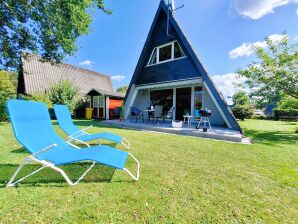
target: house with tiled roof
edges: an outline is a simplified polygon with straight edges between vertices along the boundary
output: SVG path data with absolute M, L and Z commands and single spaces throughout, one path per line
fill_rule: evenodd
M 64 63 L 56 64 L 52 64 L 48 62 L 42 62 L 40 56 L 31 54 L 27 58 L 23 57 L 19 74 L 18 83 L 18 95 L 22 94 L 25 95 L 33 95 L 39 93 L 44 93 L 54 84 L 66 80 L 71 81 L 79 90 L 80 95 L 88 100 L 90 108 L 94 108 L 93 113 L 93 118 L 109 119 L 115 108 L 121 106 L 124 95 L 114 91 L 110 76 Z

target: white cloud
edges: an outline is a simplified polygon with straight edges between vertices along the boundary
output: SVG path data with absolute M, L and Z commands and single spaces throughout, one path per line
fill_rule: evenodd
M 111 76 L 111 78 L 112 80 L 119 81 L 119 82 L 123 80 L 124 78 L 125 80 L 125 76 L 121 75 L 114 75 L 116 76 Z
M 298 7 L 296 11 L 297 17 L 298 15 Z
M 236 11 L 241 15 L 255 20 L 259 19 L 266 15 L 270 13 L 274 13 L 274 9 L 288 4 L 291 3 L 298 3 L 298 0 L 233 0 L 233 6 Z
M 235 83 L 240 84 L 238 83 L 242 83 L 246 80 L 243 78 L 238 79 L 236 73 L 228 73 L 226 74 L 220 75 L 216 75 L 212 76 L 212 78 L 215 84 L 221 92 L 228 104 L 232 104 L 232 100 L 230 97 L 234 95 L 237 91 L 237 88 L 235 87 Z
M 79 65 L 86 66 L 90 66 L 96 63 L 90 60 L 85 60 L 81 62 L 80 61 Z
M 235 59 L 239 57 L 249 56 L 253 54 L 254 52 L 254 48 L 256 47 L 260 47 L 264 48 L 267 46 L 265 41 L 256 41 L 258 42 L 250 43 L 244 43 L 240 46 L 230 51 L 229 54 L 230 58 Z M 286 36 L 282 34 L 274 34 L 267 37 L 270 39 L 274 42 L 278 42 L 282 40 Z

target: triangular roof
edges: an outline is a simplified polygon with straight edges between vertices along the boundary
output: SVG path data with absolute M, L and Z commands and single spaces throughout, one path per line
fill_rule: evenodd
M 201 75 L 202 78 L 209 90 L 211 92 L 215 102 L 222 111 L 225 116 L 227 125 L 231 128 L 237 130 L 242 131 L 238 123 L 232 113 L 225 100 L 218 89 L 216 87 L 209 75 L 203 64 L 194 50 L 190 44 L 182 30 L 178 24 L 172 13 L 170 11 L 169 16 L 169 22 L 178 35 L 180 39 L 183 46 L 187 52 L 186 52 L 192 60 L 195 66 Z M 142 51 L 141 55 L 139 59 L 127 92 L 125 99 L 126 100 L 130 91 L 132 86 L 136 81 L 143 68 L 146 63 L 146 57 L 147 53 L 150 49 L 149 43 L 155 27 L 159 18 L 162 12 L 168 14 L 168 7 L 164 1 L 165 0 L 161 0 L 161 1 L 152 24 L 148 35 Z

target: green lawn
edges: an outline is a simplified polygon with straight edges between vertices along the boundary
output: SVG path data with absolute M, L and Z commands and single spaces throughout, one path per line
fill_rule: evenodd
M 134 222 L 147 223 L 298 223 L 298 144 L 298 135 L 294 133 L 295 123 L 254 120 L 250 120 L 241 123 L 247 135 L 253 139 L 254 145 L 246 145 L 189 137 L 103 127 L 97 122 L 76 121 L 79 126 L 84 127 L 92 124 L 97 125 L 89 131 L 95 133 L 101 131 L 109 131 L 122 135 L 131 141 L 132 147 L 131 152 L 141 161 L 141 179 L 137 182 L 132 181 L 126 173 L 98 165 L 79 186 L 69 187 L 58 174 L 48 169 L 25 181 L 17 187 L 8 189 L 4 188 L 5 184 L 23 159 L 28 155 L 24 150 L 15 140 L 9 123 L 0 123 L 0 223 L 130 223 Z M 73 178 L 77 177 L 88 164 L 78 164 L 64 167 Z M 27 167 L 26 172 L 32 171 L 36 166 L 32 165 Z M 128 165 L 132 170 L 135 164 L 130 160 Z M 58 133 L 63 134 L 56 126 Z

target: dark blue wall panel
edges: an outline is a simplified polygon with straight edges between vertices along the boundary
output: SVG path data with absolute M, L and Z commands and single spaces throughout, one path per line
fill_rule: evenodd
M 159 82 L 179 80 L 182 79 L 197 78 L 201 76 L 199 72 L 196 68 L 192 60 L 188 56 L 187 51 L 184 47 L 177 33 L 171 24 L 169 30 L 169 35 L 167 35 L 167 18 L 166 14 L 162 11 L 159 17 L 155 26 L 151 37 L 150 37 L 148 50 L 145 59 L 145 63 L 136 81 L 136 84 L 143 84 Z M 155 47 L 168 43 L 175 40 L 178 41 L 183 50 L 186 55 L 186 58 L 176 60 L 155 65 L 150 66 L 146 66 L 147 61 L 148 62 L 152 52 Z

